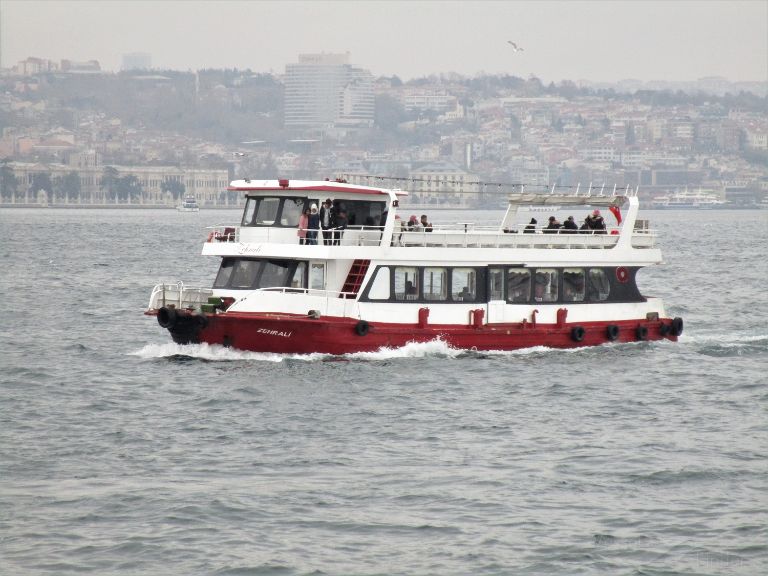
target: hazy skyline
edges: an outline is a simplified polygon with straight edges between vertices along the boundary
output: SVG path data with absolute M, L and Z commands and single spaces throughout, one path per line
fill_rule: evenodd
M 296 62 L 299 53 L 350 52 L 352 64 L 368 69 L 375 75 L 397 75 L 405 80 L 426 75 L 453 72 L 471 76 L 480 73 L 505 73 L 525 77 L 534 75 L 545 81 L 575 80 L 616 81 L 624 79 L 686 81 L 708 76 L 722 76 L 732 81 L 768 81 L 768 0 L 724 1 L 628 1 L 396 2 L 365 1 L 357 2 L 324 1 L 308 2 L 169 0 L 164 1 L 0 0 L 2 67 L 10 67 L 28 56 L 52 59 L 98 60 L 104 70 L 119 71 L 123 53 L 149 52 L 155 69 L 249 68 L 255 72 L 283 73 L 287 63 Z M 508 40 L 524 49 L 516 53 Z

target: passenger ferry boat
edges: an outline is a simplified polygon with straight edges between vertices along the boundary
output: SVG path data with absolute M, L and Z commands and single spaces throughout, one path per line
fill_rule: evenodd
M 637 219 L 639 207 L 636 189 L 608 195 L 587 195 L 511 193 L 504 221 L 488 227 L 469 224 L 431 226 L 432 230 L 404 228 L 398 210 L 406 191 L 353 184 L 342 181 L 237 180 L 228 187 L 247 196 L 240 225 L 215 227 L 209 231 L 201 253 L 222 259 L 212 287 L 192 287 L 180 282 L 155 285 L 145 314 L 155 317 L 177 343 L 209 343 L 258 352 L 344 354 L 441 339 L 456 349 L 508 350 L 537 346 L 564 348 L 608 343 L 666 339 L 677 340 L 683 329 L 682 318 L 668 318 L 660 298 L 642 296 L 635 281 L 639 269 L 662 262 L 655 234 L 646 221 Z M 541 203 L 585 210 L 608 208 L 616 217 L 617 224 L 599 231 L 527 230 L 516 219 L 517 208 Z M 306 244 L 297 230 L 302 212 L 313 204 L 320 207 L 325 199 L 332 199 L 336 209 L 347 211 L 347 229 L 320 231 L 316 244 Z
M 718 198 L 716 194 L 703 192 L 700 190 L 696 192 L 690 192 L 686 190 L 669 195 L 656 196 L 651 202 L 651 208 L 656 209 L 713 209 L 725 207 L 726 202 Z
M 183 199 L 182 203 L 178 206 L 177 205 L 177 210 L 183 212 L 199 212 L 199 206 L 195 197 L 190 195 L 186 195 Z

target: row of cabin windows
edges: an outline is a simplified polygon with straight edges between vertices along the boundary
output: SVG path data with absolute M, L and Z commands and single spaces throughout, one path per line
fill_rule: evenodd
M 504 300 L 509 303 L 556 302 L 605 302 L 610 296 L 611 285 L 607 272 L 601 268 L 539 268 L 533 269 L 517 267 L 502 268 L 426 267 L 383 266 L 377 269 L 367 294 L 367 300 L 378 301 L 386 300 L 403 301 L 483 302 L 489 300 Z
M 242 226 L 297 227 L 301 216 L 305 210 L 310 209 L 312 204 L 316 205 L 319 213 L 323 200 L 303 197 L 248 197 L 244 211 L 242 222 Z M 383 226 L 383 216 L 386 210 L 386 202 L 380 201 L 352 201 L 343 200 L 335 203 L 337 210 L 344 210 L 347 214 L 347 226 Z
M 488 268 L 448 267 L 381 266 L 376 270 L 365 295 L 365 300 L 376 301 L 465 302 L 505 301 L 511 304 L 569 302 L 599 302 L 608 300 L 611 293 L 611 283 L 605 268 L 550 268 L 492 267 Z M 321 262 L 269 259 L 224 258 L 214 283 L 214 288 L 221 289 L 245 290 L 265 288 L 325 289 L 325 264 Z

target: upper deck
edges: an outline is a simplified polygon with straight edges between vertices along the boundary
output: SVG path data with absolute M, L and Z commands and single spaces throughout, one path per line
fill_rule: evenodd
M 636 191 L 628 189 L 623 194 L 557 194 L 553 192 L 542 194 L 520 192 L 508 195 L 508 208 L 500 223 L 461 223 L 433 225 L 431 231 L 406 226 L 407 216 L 400 217 L 400 200 L 408 195 L 406 191 L 351 184 L 341 181 L 255 180 L 238 180 L 231 183 L 229 190 L 243 192 L 248 200 L 240 224 L 216 226 L 210 234 L 202 253 L 213 255 L 279 254 L 283 256 L 297 254 L 295 246 L 302 244 L 299 222 L 302 212 L 314 205 L 318 207 L 328 198 L 349 213 L 347 228 L 338 232 L 337 244 L 323 245 L 322 235 L 317 246 L 301 245 L 301 254 L 313 253 L 318 257 L 359 257 L 360 250 L 349 250 L 353 247 L 364 247 L 368 256 L 376 246 L 392 256 L 393 250 L 405 257 L 404 249 L 427 248 L 456 249 L 617 250 L 625 253 L 633 251 L 655 249 L 655 232 L 648 227 L 647 221 L 637 219 L 639 204 Z M 590 211 L 594 208 L 608 208 L 612 214 L 605 213 L 606 230 L 545 230 L 540 225 L 534 230 L 526 230 L 525 226 L 531 213 L 520 210 L 529 206 L 552 207 L 552 212 L 559 208 Z M 661 255 L 646 254 L 641 259 L 659 260 Z

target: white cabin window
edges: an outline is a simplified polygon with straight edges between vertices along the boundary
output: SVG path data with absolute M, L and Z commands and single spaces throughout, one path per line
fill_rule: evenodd
M 588 295 L 588 299 L 591 301 L 603 301 L 607 300 L 610 293 L 610 282 L 606 273 L 604 270 L 594 268 L 589 270 L 588 283 L 587 287 Z
M 502 269 L 495 269 L 491 268 L 488 272 L 489 276 L 489 300 L 503 300 L 503 281 L 504 275 Z
M 535 274 L 534 293 L 534 299 L 538 302 L 554 302 L 558 300 L 558 270 L 554 269 L 537 269 Z
M 394 280 L 395 300 L 419 300 L 419 270 L 415 267 L 395 267 L 395 276 Z
M 425 267 L 423 274 L 423 297 L 427 300 L 447 300 L 447 268 L 441 268 Z
M 325 290 L 325 264 L 323 263 L 313 262 L 310 266 L 310 289 L 317 290 Z
M 507 272 L 507 301 L 511 303 L 526 303 L 530 300 L 531 288 L 531 274 L 530 270 L 518 268 L 519 269 L 509 269 Z
M 452 268 L 451 289 L 452 300 L 459 301 L 470 302 L 475 301 L 477 292 L 476 287 L 476 273 L 474 269 L 470 268 Z
M 582 302 L 585 297 L 585 273 L 584 269 L 578 268 L 567 268 L 563 270 L 563 302 Z
M 390 297 L 390 271 L 389 267 L 380 267 L 377 271 L 372 283 L 368 295 L 371 300 L 388 300 Z

